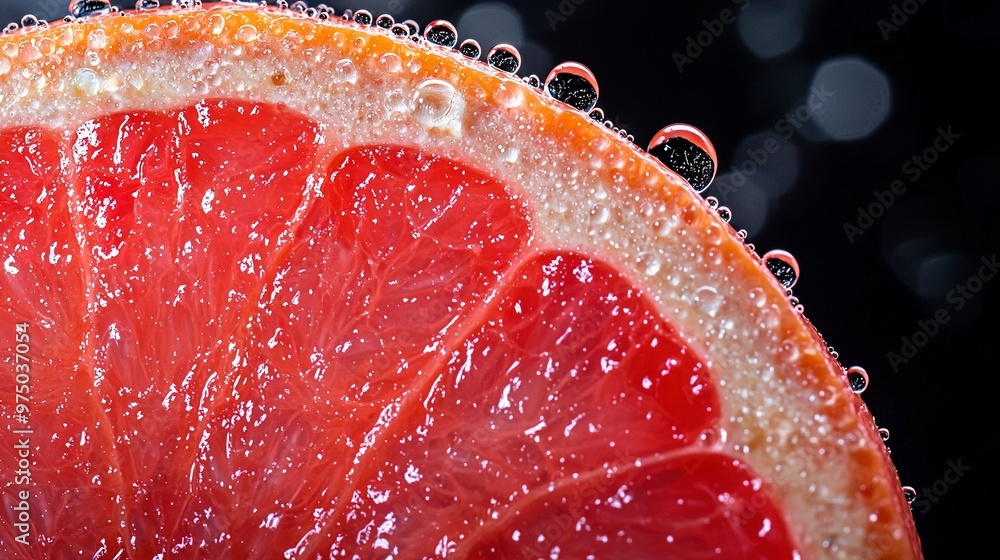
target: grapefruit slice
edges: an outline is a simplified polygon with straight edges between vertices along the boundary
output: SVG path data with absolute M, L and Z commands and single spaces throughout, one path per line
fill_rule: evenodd
M 655 139 L 653 157 L 588 117 L 598 91 L 585 67 L 567 64 L 541 90 L 516 78 L 517 51 L 498 45 L 480 63 L 475 42 L 458 42 L 449 23 L 433 22 L 424 41 L 387 16 L 240 6 L 146 9 L 120 17 L 98 2 L 75 2 L 76 21 L 11 31 L 0 39 L 0 333 L 4 346 L 0 469 L 4 491 L 0 544 L 7 557 L 175 558 L 920 558 L 919 544 L 899 480 L 867 409 L 819 335 L 790 302 L 782 284 L 692 187 L 707 184 L 712 150 L 696 128 L 674 126 Z

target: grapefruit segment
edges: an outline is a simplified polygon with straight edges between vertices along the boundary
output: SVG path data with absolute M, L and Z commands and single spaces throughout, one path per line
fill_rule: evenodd
M 331 553 L 358 557 L 565 557 L 920 558 L 919 544 L 894 471 L 870 417 L 816 331 L 788 303 L 784 288 L 684 180 L 582 114 L 460 54 L 354 23 L 323 22 L 288 11 L 230 5 L 202 10 L 165 9 L 17 32 L 0 39 L 0 183 L 3 226 L 0 332 L 4 345 L 25 322 L 32 334 L 32 542 L 8 552 L 37 557 L 92 555 L 310 558 Z M 3 475 L 16 460 L 11 431 L 2 432 Z M 16 542 L 11 508 L 4 508 L 0 544 Z M 3 477 L 6 493 L 20 489 L 13 475 Z

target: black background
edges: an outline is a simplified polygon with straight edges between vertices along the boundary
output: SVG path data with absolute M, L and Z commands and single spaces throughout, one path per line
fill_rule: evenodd
M 810 319 L 837 350 L 843 364 L 865 366 L 872 380 L 863 397 L 882 426 L 890 429 L 892 455 L 904 484 L 940 491 L 936 501 L 915 501 L 914 514 L 927 558 L 948 558 L 991 549 L 999 518 L 993 505 L 998 458 L 994 359 L 1000 279 L 987 280 L 960 311 L 947 292 L 976 275 L 979 258 L 997 255 L 1000 237 L 997 225 L 1000 166 L 995 85 L 1000 38 L 1000 7 L 996 3 L 935 0 L 739 0 L 635 2 L 620 0 L 509 0 L 504 3 L 519 14 L 523 33 L 503 40 L 521 48 L 525 61 L 520 73 L 545 75 L 554 63 L 575 59 L 592 69 L 600 82 L 600 107 L 643 146 L 663 125 L 685 121 L 706 131 L 718 150 L 721 174 L 749 160 L 743 138 L 776 125 L 786 112 L 801 107 L 818 66 L 837 57 L 859 57 L 883 73 L 889 85 L 890 113 L 870 135 L 854 141 L 826 140 L 811 118 L 779 155 L 797 153 L 798 172 L 786 193 L 769 199 L 766 222 L 748 191 L 721 192 L 719 180 L 706 191 L 734 209 L 733 226 L 748 228 L 759 253 L 777 247 L 795 254 L 803 272 L 795 290 Z M 684 52 L 725 8 L 740 11 L 740 17 L 798 21 L 803 38 L 785 54 L 759 59 L 744 42 L 740 22 L 725 25 L 694 58 L 679 71 L 674 54 Z M 470 36 L 459 22 L 473 2 L 402 0 L 327 2 L 339 13 L 345 8 L 389 11 L 399 20 L 412 17 L 422 25 L 440 17 L 458 24 L 461 39 Z M 872 191 L 885 191 L 898 178 L 908 187 L 852 244 L 843 224 L 856 222 L 859 208 L 877 202 Z M 933 144 L 938 128 L 950 128 L 962 137 L 914 182 L 903 172 L 903 163 Z M 891 367 L 888 355 L 943 309 L 950 320 L 906 363 Z M 0 19 L 6 24 L 29 12 L 54 21 L 68 13 L 46 1 L 0 0 Z M 879 28 L 879 19 L 891 23 L 894 6 L 910 13 L 897 29 Z M 951 461 L 969 468 L 956 483 L 944 482 Z M 770 171 L 766 162 L 752 179 L 765 180 Z M 842 88 L 838 100 L 852 95 Z

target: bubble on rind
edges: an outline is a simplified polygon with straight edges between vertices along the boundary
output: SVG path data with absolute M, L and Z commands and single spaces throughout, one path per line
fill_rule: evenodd
M 98 15 L 102 15 L 110 13 L 112 8 L 110 0 L 73 0 L 69 6 L 69 12 L 75 18 L 83 18 Z
M 692 126 L 685 124 L 674 124 L 663 128 L 653 137 L 646 150 L 665 166 L 679 175 L 697 192 L 702 192 L 710 185 L 715 176 L 718 165 L 718 159 L 713 145 L 704 133 Z
M 353 21 L 359 25 L 368 26 L 374 24 L 374 19 L 371 13 L 366 10 L 359 10 L 353 14 Z
M 520 67 L 521 63 L 520 54 L 516 48 L 507 44 L 500 44 L 493 47 L 487 56 L 487 61 L 491 67 L 498 69 L 509 74 L 515 74 Z
M 431 129 L 440 129 L 451 133 L 457 136 L 461 135 L 465 106 L 465 102 L 453 85 L 445 81 L 437 79 L 430 79 L 422 82 L 414 89 L 409 106 L 414 118 L 419 122 Z
M 453 24 L 445 20 L 435 20 L 426 26 L 424 32 L 425 39 L 432 44 L 448 48 L 453 48 L 457 44 L 458 36 L 457 32 Z
M 517 82 L 513 80 L 508 80 L 504 79 L 500 84 L 494 94 L 494 98 L 501 104 L 506 107 L 511 108 L 516 107 L 522 104 L 524 100 L 524 91 L 522 86 Z
M 858 366 L 853 366 L 847 370 L 846 375 L 852 391 L 859 394 L 864 392 L 869 383 L 869 378 L 867 372 L 862 368 Z
M 912 504 L 916 500 L 917 494 L 915 489 L 909 486 L 903 486 L 901 489 L 905 500 L 908 504 Z
M 583 112 L 588 113 L 595 108 L 599 95 L 599 90 L 597 81 L 592 72 L 584 65 L 574 62 L 565 62 L 553 68 L 545 80 L 544 89 L 549 96 L 565 103 Z
M 332 78 L 333 83 L 344 83 L 353 84 L 357 82 L 358 76 L 357 67 L 351 59 L 344 59 L 337 62 L 334 66 Z
M 481 48 L 478 42 L 472 39 L 466 39 L 461 44 L 458 49 L 461 54 L 470 59 L 477 59 L 481 56 L 482 52 Z
M 800 276 L 800 271 L 798 263 L 794 256 L 786 251 L 778 249 L 767 252 L 762 258 L 764 265 L 786 289 L 791 289 L 797 282 Z

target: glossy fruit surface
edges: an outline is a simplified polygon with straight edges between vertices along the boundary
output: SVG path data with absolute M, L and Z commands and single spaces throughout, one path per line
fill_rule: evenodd
M 501 72 L 448 50 L 354 23 L 319 21 L 292 11 L 229 6 L 102 17 L 14 33 L 0 40 L 1 178 L 4 261 L 0 315 L 3 337 L 30 334 L 31 544 L 14 552 L 36 557 L 122 552 L 130 557 L 333 557 L 758 558 L 919 558 L 919 546 L 894 470 L 870 416 L 819 336 L 788 302 L 783 288 L 735 234 L 681 178 L 586 116 Z M 13 440 L 2 450 L 3 466 L 16 464 Z M 16 542 L 12 517 L 2 542 Z M 11 495 L 21 486 L 5 476 Z

